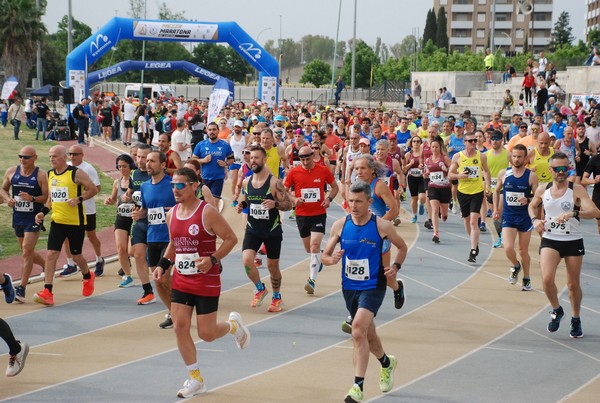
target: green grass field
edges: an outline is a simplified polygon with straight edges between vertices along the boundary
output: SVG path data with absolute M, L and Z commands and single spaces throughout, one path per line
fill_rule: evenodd
M 7 168 L 19 163 L 18 156 L 20 149 L 26 145 L 33 145 L 36 149 L 38 157 L 37 165 L 46 170 L 50 169 L 48 150 L 54 145 L 60 143 L 48 141 L 35 141 L 35 130 L 29 130 L 22 124 L 18 142 L 14 140 L 13 127 L 9 125 L 5 128 L 0 127 L 0 171 L 3 177 Z M 0 259 L 20 255 L 21 252 L 12 228 L 12 211 L 5 203 L 0 206 Z M 101 192 L 96 196 L 97 214 L 97 230 L 112 226 L 114 222 L 115 212 L 115 206 L 105 206 L 104 201 L 110 194 L 112 187 L 113 179 L 98 170 L 101 182 Z M 42 232 L 37 245 L 37 249 L 45 249 L 48 232 Z M 49 227 L 49 218 L 46 218 L 46 227 Z

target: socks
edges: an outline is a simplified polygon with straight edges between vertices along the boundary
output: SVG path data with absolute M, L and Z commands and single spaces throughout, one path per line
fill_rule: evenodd
M 364 381 L 364 377 L 355 377 L 354 382 L 358 387 L 359 385 L 360 390 L 363 391 Z
M 273 295 L 272 299 L 273 298 L 274 299 L 281 299 L 281 297 L 280 292 L 275 292 L 274 290 Z
M 190 378 L 190 379 L 195 380 L 199 382 L 203 382 L 203 378 L 200 374 L 199 368 L 197 362 L 193 364 L 186 366 L 189 372 Z
M 142 284 L 142 285 L 144 292 L 144 296 L 148 295 L 149 294 L 153 294 L 153 289 L 150 283 L 145 283 L 147 284 Z
M 230 326 L 230 328 L 229 333 L 234 335 L 237 330 L 237 323 L 236 325 L 235 321 L 229 320 L 228 322 Z
M 255 286 L 258 292 L 259 291 L 263 291 L 265 289 L 264 282 L 263 284 L 260 280 Z
M 96 256 L 96 263 L 98 263 L 102 262 L 103 259 L 102 256 Z
M 321 263 L 321 257 L 320 253 L 311 253 L 310 264 L 310 279 L 315 280 L 316 280 L 319 270 Z
M 71 266 L 75 266 L 76 265 L 73 259 L 74 258 L 67 258 L 67 264 Z
M 44 288 L 48 289 L 51 294 L 53 289 L 53 284 L 46 284 L 45 283 Z
M 382 368 L 388 368 L 391 362 L 390 361 L 389 357 L 384 352 L 384 355 L 380 358 L 378 358 L 378 359 L 381 364 Z

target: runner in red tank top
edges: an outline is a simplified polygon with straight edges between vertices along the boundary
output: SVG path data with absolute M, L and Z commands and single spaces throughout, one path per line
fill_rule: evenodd
M 177 205 L 168 211 L 166 220 L 169 227 L 170 241 L 165 252 L 153 274 L 154 280 L 159 282 L 172 263 L 170 259 L 174 259 L 174 268 L 171 297 L 171 316 L 175 326 L 175 333 L 180 353 L 189 371 L 189 378 L 177 393 L 177 397 L 188 398 L 206 392 L 206 388 L 199 370 L 194 342 L 190 335 L 191 321 L 194 308 L 196 309 L 198 336 L 207 342 L 223 337 L 228 333 L 232 334 L 239 348 L 245 348 L 250 340 L 250 334 L 244 325 L 240 314 L 236 312 L 230 313 L 228 322 L 217 322 L 217 314 L 220 291 L 220 262 L 233 248 L 237 242 L 237 237 L 227 222 L 214 207 L 195 197 L 199 183 L 195 172 L 188 168 L 175 170 L 171 184 Z M 216 249 L 216 237 L 222 240 L 221 245 Z

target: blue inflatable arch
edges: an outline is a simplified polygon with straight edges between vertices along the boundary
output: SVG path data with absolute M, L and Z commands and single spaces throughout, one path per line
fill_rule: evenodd
M 276 59 L 269 54 L 235 22 L 194 22 L 150 20 L 142 20 L 114 17 L 91 37 L 82 43 L 67 56 L 66 63 L 66 83 L 68 87 L 74 87 L 75 103 L 89 95 L 88 66 L 92 65 L 101 57 L 113 48 L 121 40 L 150 40 L 154 41 L 227 43 L 234 49 L 259 72 L 258 94 L 262 102 L 271 106 L 277 104 L 278 98 L 279 76 L 279 65 Z
M 226 80 L 232 99 L 234 95 L 234 83 L 230 80 L 217 74 L 207 70 L 187 61 L 137 61 L 127 60 L 106 68 L 88 73 L 87 80 L 88 87 L 92 86 L 98 82 L 123 74 L 131 70 L 182 70 L 195 77 L 197 77 L 210 84 L 214 84 L 221 79 Z

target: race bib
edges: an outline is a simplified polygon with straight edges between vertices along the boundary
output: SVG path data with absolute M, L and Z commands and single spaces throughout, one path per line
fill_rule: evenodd
M 254 218 L 255 219 L 264 220 L 268 220 L 269 218 L 269 209 L 265 208 L 262 204 L 251 204 L 250 207 L 250 216 Z
M 468 171 L 468 178 L 471 179 L 479 178 L 480 176 L 480 170 L 479 166 L 468 166 L 463 169 L 466 171 Z
M 195 266 L 195 260 L 199 259 L 199 255 L 196 251 L 196 253 L 182 254 L 176 254 L 175 259 L 174 266 L 178 273 L 184 275 L 189 275 L 196 274 L 199 272 Z
M 389 186 L 390 185 L 391 177 L 387 176 L 389 177 L 384 177 L 383 180 L 386 184 L 387 185 Z
M 51 190 L 51 198 L 52 202 L 67 202 L 68 198 L 68 187 L 52 187 Z
M 141 191 L 134 191 L 132 195 L 132 199 L 134 203 L 138 206 L 141 206 L 142 204 L 141 195 Z
M 546 231 L 555 234 L 562 234 L 560 235 L 570 234 L 570 222 L 568 221 L 561 223 L 557 222 L 555 218 L 546 216 L 545 227 Z
M 418 168 L 411 168 L 408 172 L 409 175 L 412 176 L 418 177 L 422 176 L 423 172 L 422 169 Z
M 234 163 L 237 164 L 242 164 L 242 158 L 237 157 L 234 159 Z
M 33 209 L 34 205 L 32 201 L 26 201 L 17 196 L 14 197 L 15 203 L 14 210 L 18 212 L 33 212 Z
M 492 186 L 490 186 L 493 191 L 496 187 L 498 183 L 498 179 L 497 177 L 495 178 L 491 178 L 490 185 Z
M 132 217 L 132 213 L 135 207 L 136 206 L 132 203 L 121 203 L 117 208 L 117 215 L 124 217 Z
M 440 185 L 444 184 L 444 176 L 443 172 L 439 171 L 437 172 L 432 172 L 428 175 L 431 183 Z
M 154 208 L 149 208 L 148 211 L 148 224 L 151 225 L 156 225 L 165 224 L 166 222 L 166 215 L 163 207 L 158 207 Z
M 348 279 L 358 281 L 364 281 L 369 279 L 370 270 L 369 269 L 369 263 L 368 259 L 346 259 L 345 275 Z
M 293 161 L 293 167 L 297 167 L 297 166 L 301 165 L 301 161 Z
M 399 146 L 401 150 L 406 151 L 408 147 L 407 148 L 407 143 L 401 143 L 403 144 L 398 144 L 398 146 Z
M 518 200 L 524 197 L 524 192 L 509 192 L 507 191 L 505 195 L 507 206 L 521 206 L 521 204 Z
M 320 200 L 320 193 L 319 188 L 305 188 L 301 189 L 301 196 L 303 200 L 307 203 L 312 203 L 319 202 Z

